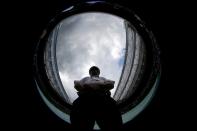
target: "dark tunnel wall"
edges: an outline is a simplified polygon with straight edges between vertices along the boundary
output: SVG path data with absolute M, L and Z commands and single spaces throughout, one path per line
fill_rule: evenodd
M 2 104 L 1 108 L 2 120 L 1 128 L 8 130 L 14 128 L 16 130 L 30 130 L 28 129 L 37 130 L 43 129 L 48 130 L 69 130 L 69 125 L 60 119 L 48 109 L 40 97 L 33 81 L 32 74 L 32 56 L 35 45 L 40 37 L 45 26 L 52 17 L 64 8 L 70 0 L 64 1 L 66 0 L 30 0 L 26 1 L 8 1 L 5 5 L 6 9 L 2 9 L 2 20 L 3 24 L 2 29 L 5 35 L 6 42 L 2 42 L 2 50 L 4 51 L 2 57 L 3 75 L 1 97 Z M 193 18 L 192 3 L 186 2 L 182 3 L 181 1 L 174 3 L 171 1 L 159 2 L 161 1 L 141 1 L 141 0 L 130 3 L 130 0 L 114 0 L 121 4 L 127 6 L 136 12 L 146 23 L 150 27 L 158 41 L 161 50 L 162 64 L 162 75 L 160 85 L 155 97 L 147 108 L 137 118 L 125 125 L 124 129 L 136 131 L 141 130 L 152 130 L 185 128 L 188 130 L 193 129 L 193 121 L 191 118 L 194 114 L 192 108 L 188 108 L 194 99 L 194 95 L 189 92 L 192 86 L 189 81 L 192 81 L 191 74 L 192 71 L 184 70 L 185 68 L 192 69 L 188 62 L 183 62 L 183 58 L 188 58 L 187 61 L 190 61 L 190 56 L 186 57 L 191 50 L 185 45 L 189 43 L 186 38 L 187 34 L 181 32 L 188 32 L 183 25 L 191 26 L 189 18 Z M 194 29 L 188 27 L 187 29 Z

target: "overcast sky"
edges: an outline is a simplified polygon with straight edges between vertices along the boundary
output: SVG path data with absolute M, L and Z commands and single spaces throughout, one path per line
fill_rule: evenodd
M 79 80 L 84 77 L 89 76 L 88 72 L 90 67 L 95 65 L 99 67 L 101 71 L 100 77 L 102 76 L 115 81 L 115 87 L 112 91 L 112 97 L 118 83 L 121 73 L 124 61 L 125 46 L 126 40 L 124 22 L 122 18 L 113 15 L 101 13 L 85 13 L 73 16 L 72 16 L 64 20 L 60 23 L 61 25 L 57 42 L 56 51 L 57 60 L 60 77 L 67 93 L 72 103 L 77 97 L 77 92 L 74 88 L 74 80 Z

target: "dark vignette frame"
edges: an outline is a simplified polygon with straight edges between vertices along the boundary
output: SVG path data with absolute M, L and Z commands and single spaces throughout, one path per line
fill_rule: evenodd
M 129 99 L 119 104 L 118 106 L 122 113 L 122 114 L 130 110 L 140 103 L 143 99 L 149 92 L 153 86 L 158 76 L 161 72 L 161 68 L 160 51 L 154 35 L 141 19 L 131 10 L 126 7 L 120 5 L 115 3 L 102 1 L 89 1 L 83 2 L 76 3 L 61 12 L 52 19 L 44 30 L 42 35 L 40 39 L 35 48 L 34 56 L 33 61 L 33 68 L 34 78 L 39 88 L 48 100 L 56 107 L 65 113 L 69 114 L 72 107 L 73 106 L 65 102 L 53 88 L 49 81 L 49 79 L 47 76 L 44 61 L 44 56 L 45 48 L 49 35 L 56 25 L 62 20 L 70 16 L 81 13 L 90 12 L 100 12 L 107 13 L 121 17 L 125 19 L 131 23 L 139 34 L 143 40 L 145 45 L 146 51 L 146 58 L 144 66 L 144 71 L 140 80 L 139 84 L 134 93 Z

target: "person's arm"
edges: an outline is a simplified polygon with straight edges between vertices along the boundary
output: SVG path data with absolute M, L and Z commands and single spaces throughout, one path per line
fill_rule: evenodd
M 98 81 L 94 81 L 92 82 L 93 81 L 84 83 L 84 87 L 92 90 L 99 90 L 103 84 L 102 82 Z
M 82 86 L 79 80 L 75 80 L 74 83 L 74 88 L 78 91 L 82 91 L 84 87 Z
M 74 88 L 78 91 L 84 91 L 91 90 L 91 87 L 86 85 L 85 83 L 87 83 L 87 82 L 89 78 L 90 77 L 86 77 L 80 80 L 74 80 Z
M 108 91 L 114 88 L 114 85 L 115 81 L 113 81 L 105 79 L 104 81 L 91 81 L 84 83 L 84 87 L 87 88 L 89 88 L 95 90 L 99 90 Z
M 114 88 L 115 81 L 110 80 L 106 80 L 105 82 L 104 80 L 103 88 L 107 89 L 105 90 L 110 90 Z

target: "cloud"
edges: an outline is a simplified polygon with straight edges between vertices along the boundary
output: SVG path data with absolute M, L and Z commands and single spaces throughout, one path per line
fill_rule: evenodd
M 84 77 L 89 75 L 88 71 L 91 66 L 95 65 L 99 67 L 101 71 L 101 76 L 102 76 L 116 81 L 115 87 L 117 86 L 121 73 L 124 61 L 125 45 L 126 41 L 125 34 L 124 21 L 122 18 L 112 15 L 104 13 L 82 13 L 84 14 L 75 15 L 65 19 L 60 23 L 61 25 L 57 42 L 56 51 L 57 62 L 60 76 L 65 89 L 69 96 L 72 103 L 77 97 L 77 92 L 74 88 L 73 80 L 78 80 Z M 113 93 L 115 90 L 114 88 L 111 92 Z

